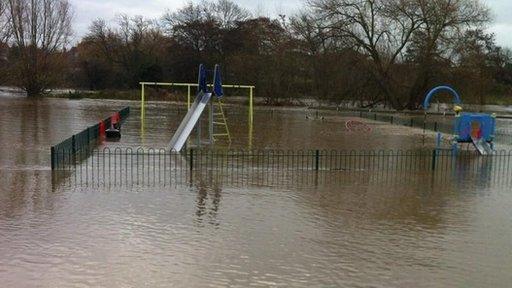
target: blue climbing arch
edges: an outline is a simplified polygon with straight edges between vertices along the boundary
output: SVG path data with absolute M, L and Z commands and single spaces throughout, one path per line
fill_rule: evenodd
M 459 94 L 452 88 L 448 86 L 439 86 L 429 91 L 425 99 L 423 104 L 423 108 L 426 110 L 429 106 L 431 101 L 431 98 L 438 93 L 443 92 L 448 92 L 453 95 L 455 104 L 460 104 L 461 100 Z

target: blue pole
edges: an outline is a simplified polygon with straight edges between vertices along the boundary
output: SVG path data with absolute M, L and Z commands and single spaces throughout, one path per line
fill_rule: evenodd
M 442 141 L 442 135 L 441 133 L 437 133 L 436 144 L 436 148 L 438 151 L 441 147 Z

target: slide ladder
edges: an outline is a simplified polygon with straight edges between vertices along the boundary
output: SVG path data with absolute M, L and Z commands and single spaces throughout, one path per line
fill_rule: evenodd
M 481 156 L 482 155 L 491 155 L 493 152 L 491 145 L 482 138 L 479 139 L 471 137 L 472 141 L 472 142 L 475 147 Z
M 226 137 L 229 143 L 231 143 L 231 137 L 229 129 L 223 107 L 222 101 L 218 98 L 217 103 L 218 112 L 215 112 L 214 115 L 218 121 L 214 121 L 213 124 L 221 129 L 223 129 L 218 133 L 213 133 L 213 138 L 216 142 L 219 138 L 224 137 Z

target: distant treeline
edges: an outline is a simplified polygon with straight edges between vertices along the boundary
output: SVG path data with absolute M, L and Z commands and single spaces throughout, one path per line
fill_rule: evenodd
M 71 34 L 71 8 L 67 0 L 0 0 L 0 63 L 0 82 L 25 88 L 29 96 L 37 96 L 54 87 L 68 87 L 92 90 L 113 89 L 136 89 L 140 81 L 195 82 L 198 63 L 210 65 L 221 63 L 225 82 L 257 85 L 257 96 L 264 97 L 269 104 L 283 103 L 298 98 L 312 98 L 337 103 L 353 101 L 365 106 L 384 104 L 397 109 L 417 109 L 429 88 L 441 84 L 450 84 L 460 90 L 466 102 L 484 103 L 512 97 L 512 53 L 496 45 L 494 35 L 487 33 L 485 28 L 491 21 L 488 9 L 479 0 L 310 0 L 299 14 L 291 16 L 281 15 L 275 18 L 255 17 L 247 10 L 228 0 L 213 2 L 190 3 L 177 11 L 168 11 L 157 20 L 119 15 L 116 25 L 109 25 L 105 20 L 97 19 L 91 23 L 88 33 L 70 49 L 69 38 Z

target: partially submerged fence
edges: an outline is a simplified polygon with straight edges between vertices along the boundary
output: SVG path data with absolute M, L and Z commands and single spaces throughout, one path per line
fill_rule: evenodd
M 508 167 L 512 158 L 512 151 L 496 151 L 493 155 L 481 156 L 476 151 L 428 150 L 340 150 L 227 150 L 193 149 L 178 153 L 174 151 L 165 149 L 122 148 L 84 149 L 85 145 L 80 146 L 75 143 L 75 148 L 65 149 L 55 149 L 54 156 L 58 159 L 67 159 L 55 168 L 62 170 L 74 170 L 84 165 L 123 169 L 128 167 L 132 169 L 148 167 L 159 167 L 163 169 L 186 169 L 191 170 L 212 169 L 216 170 L 229 169 L 253 169 L 303 171 L 318 171 L 322 170 L 333 171 L 365 171 L 396 170 L 423 171 L 440 169 L 462 165 L 468 168 L 466 164 L 479 165 L 498 161 Z M 69 157 L 69 151 L 76 151 L 74 157 Z M 81 137 L 88 138 L 87 134 Z
M 143 186 L 160 187 L 197 186 L 221 187 L 225 186 L 234 187 L 246 186 L 257 187 L 284 187 L 288 189 L 305 188 L 323 186 L 335 191 L 340 187 L 360 186 L 373 187 L 377 189 L 388 186 L 399 187 L 402 191 L 406 187 L 420 188 L 429 191 L 429 187 L 440 187 L 442 191 L 448 186 L 465 187 L 472 186 L 484 189 L 488 187 L 510 187 L 512 183 L 512 177 L 508 177 L 505 170 L 497 170 L 492 173 L 488 170 L 471 169 L 433 172 L 429 171 L 418 172 L 404 170 L 398 171 L 286 171 L 245 169 L 221 170 L 175 170 L 167 168 L 167 170 L 147 166 L 144 170 L 139 167 L 134 169 L 118 170 L 87 169 L 83 167 L 72 172 L 64 171 L 55 171 L 52 179 L 54 186 L 97 187 L 124 187 Z
M 243 151 L 231 150 L 201 150 L 191 149 L 183 153 L 178 153 L 163 149 L 156 149 L 106 148 L 89 150 L 81 149 L 73 158 L 66 155 L 56 155 L 61 159 L 68 159 L 58 167 L 60 171 L 80 174 L 83 181 L 144 183 L 149 178 L 160 181 L 172 178 L 180 178 L 197 173 L 215 173 L 227 175 L 254 174 L 300 174 L 304 172 L 363 173 L 383 172 L 396 174 L 417 173 L 439 175 L 468 172 L 485 177 L 497 171 L 503 179 L 512 179 L 512 151 L 501 151 L 489 156 L 479 156 L 475 151 L 460 151 L 456 153 L 449 150 L 419 150 L 403 151 L 399 150 L 359 151 L 310 150 L 306 151 L 260 150 Z
M 106 127 L 110 127 L 112 119 L 112 115 L 111 117 L 106 118 L 100 122 L 85 129 L 78 133 L 51 147 L 51 166 L 52 170 L 60 169 L 69 164 L 77 161 L 76 155 L 86 153 L 95 147 L 100 136 L 100 128 L 102 124 Z M 120 121 L 124 121 L 128 116 L 131 108 L 127 107 L 117 112 L 119 113 Z
M 385 122 L 392 124 L 418 128 L 425 130 L 429 130 L 449 134 L 454 134 L 454 124 L 447 121 L 438 121 L 432 120 L 430 116 L 426 118 L 420 115 L 410 115 L 410 116 L 362 111 L 343 111 L 342 114 L 369 119 L 376 121 Z M 512 145 L 512 129 L 498 127 L 495 134 L 496 141 L 500 143 Z

